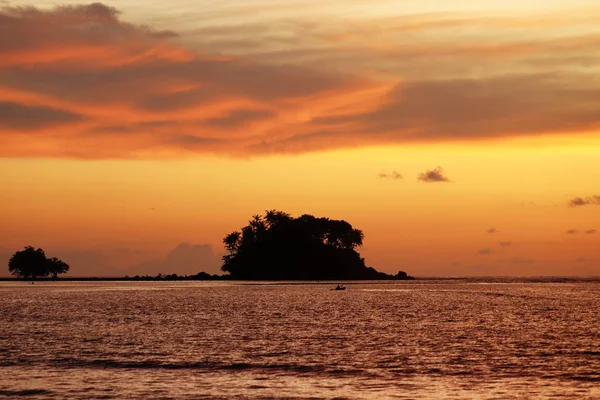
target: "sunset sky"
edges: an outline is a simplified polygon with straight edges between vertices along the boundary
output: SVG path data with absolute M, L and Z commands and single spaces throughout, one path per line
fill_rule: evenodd
M 600 7 L 597 0 L 482 0 L 474 1 L 422 0 L 194 0 L 149 1 L 129 0 L 89 4 L 72 1 L 0 2 L 0 261 L 4 266 L 12 253 L 30 244 L 71 264 L 70 276 L 219 272 L 223 235 L 244 226 L 251 215 L 270 209 L 347 220 L 366 234 L 362 253 L 368 265 L 390 274 L 402 269 L 415 276 L 548 275 L 600 276 Z

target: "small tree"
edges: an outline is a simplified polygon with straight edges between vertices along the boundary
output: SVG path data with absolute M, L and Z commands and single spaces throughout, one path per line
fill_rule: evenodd
M 26 246 L 24 250 L 15 252 L 9 261 L 8 267 L 11 274 L 26 279 L 34 279 L 37 277 L 45 277 L 50 275 L 56 279 L 59 274 L 66 273 L 69 269 L 69 265 L 62 261 L 56 258 L 47 259 L 44 252 L 41 248 L 36 249 L 31 246 Z
M 48 274 L 52 276 L 53 279 L 57 279 L 58 274 L 63 274 L 69 271 L 69 265 L 63 261 L 54 257 L 46 260 L 47 264 Z

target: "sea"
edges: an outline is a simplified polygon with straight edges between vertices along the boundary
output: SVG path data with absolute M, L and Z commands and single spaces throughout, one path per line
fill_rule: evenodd
M 0 398 L 65 399 L 600 399 L 600 280 L 557 279 L 430 279 L 398 282 L 345 282 L 346 291 L 331 290 L 340 282 L 112 282 L 0 282 Z

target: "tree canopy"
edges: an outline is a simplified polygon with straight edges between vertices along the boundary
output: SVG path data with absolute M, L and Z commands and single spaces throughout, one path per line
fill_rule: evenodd
M 224 256 L 222 270 L 229 273 L 233 279 L 263 280 L 291 280 L 392 279 L 390 275 L 378 272 L 372 268 L 366 266 L 364 260 L 356 250 L 363 245 L 364 234 L 361 230 L 353 228 L 351 224 L 343 220 L 335 220 L 327 218 L 319 218 L 306 214 L 294 219 L 290 214 L 280 211 L 272 210 L 263 215 L 255 215 L 241 230 L 230 233 L 223 240 L 224 245 L 229 254 Z
M 61 274 L 68 272 L 70 266 L 63 261 L 57 258 L 47 258 L 44 251 L 40 248 L 35 249 L 33 246 L 26 246 L 24 250 L 15 252 L 10 259 L 8 265 L 10 274 L 27 279 L 33 279 L 39 277 L 51 277 L 55 279 Z

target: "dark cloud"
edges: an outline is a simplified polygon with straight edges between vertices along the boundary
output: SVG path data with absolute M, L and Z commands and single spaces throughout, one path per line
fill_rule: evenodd
M 595 260 L 584 257 L 580 257 L 576 259 L 576 262 L 581 263 L 593 262 Z
M 569 206 L 572 207 L 577 207 L 591 205 L 600 205 L 600 196 L 596 195 L 594 196 L 589 196 L 584 198 L 582 197 L 576 197 L 570 200 L 569 202 Z
M 575 229 L 571 229 L 566 232 L 568 234 L 578 234 L 579 232 L 579 231 Z
M 269 118 L 274 116 L 274 113 L 270 111 L 254 110 L 236 110 L 226 116 L 207 120 L 202 123 L 205 125 L 217 127 L 227 127 L 238 126 L 247 124 Z
M 444 175 L 443 173 L 443 169 L 442 168 L 438 166 L 438 167 L 432 170 L 427 170 L 426 172 L 418 174 L 418 179 L 419 181 L 428 182 L 450 182 L 449 178 Z
M 497 233 L 497 232 L 496 228 L 492 227 L 493 228 L 489 228 L 487 231 L 488 234 L 492 234 Z
M 596 234 L 598 231 L 596 229 L 593 229 L 585 231 L 586 234 Z
M 119 12 L 116 8 L 107 6 L 101 3 L 93 3 L 85 5 L 68 5 L 58 6 L 50 10 L 43 10 L 32 7 L 8 6 L 0 7 L 0 37 L 7 38 L 4 34 L 11 34 L 10 40 L 0 40 L 0 52 L 8 50 L 19 50 L 20 54 L 27 51 L 45 49 L 53 47 L 60 51 L 60 40 L 67 46 L 78 41 L 83 43 L 88 42 L 95 45 L 118 42 L 135 34 L 138 38 L 148 37 L 153 38 L 167 38 L 177 36 L 173 31 L 156 31 L 147 26 L 143 26 L 126 23 L 119 20 Z
M 382 172 L 378 174 L 379 178 L 384 179 L 388 179 L 399 180 L 403 179 L 403 176 L 395 170 L 390 173 Z
M 0 127 L 16 130 L 37 130 L 45 128 L 51 128 L 63 124 L 67 124 L 80 121 L 82 118 L 81 116 L 70 112 L 43 107 L 35 107 L 14 103 L 0 101 Z
M 476 79 L 455 79 L 407 82 L 400 85 L 390 95 L 387 105 L 365 114 L 323 120 L 324 125 L 354 122 L 366 132 L 379 132 L 391 139 L 407 141 L 419 141 L 490 138 L 495 137 L 525 135 L 536 135 L 546 133 L 562 133 L 600 124 L 600 88 L 589 89 L 589 81 L 583 78 L 567 80 L 560 76 L 548 74 L 544 75 L 509 75 Z M 559 99 L 568 99 L 573 102 L 567 107 Z M 589 107 L 590 101 L 598 101 L 597 106 Z
M 493 250 L 489 248 L 485 248 L 478 251 L 479 256 L 480 255 L 490 255 L 495 253 L 494 250 Z
M 509 247 L 507 246 L 512 246 L 513 243 L 509 241 L 503 241 L 499 243 L 500 246 Z

